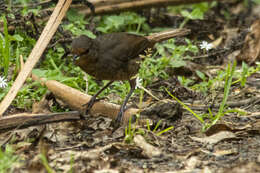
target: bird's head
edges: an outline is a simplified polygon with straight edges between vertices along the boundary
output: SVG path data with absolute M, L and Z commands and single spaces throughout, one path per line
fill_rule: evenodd
M 92 43 L 93 40 L 90 38 L 84 35 L 82 35 L 74 39 L 73 40 L 71 46 L 71 52 L 74 56 L 73 59 L 76 60 L 77 60 L 77 58 L 83 55 L 87 55 L 88 54 L 91 47 Z

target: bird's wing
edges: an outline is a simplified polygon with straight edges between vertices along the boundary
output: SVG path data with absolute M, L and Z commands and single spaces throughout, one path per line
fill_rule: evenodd
M 148 48 L 150 44 L 149 40 L 145 37 L 127 33 L 113 33 L 109 34 L 106 34 L 98 37 L 97 39 L 99 40 L 100 46 L 100 58 L 104 59 L 108 59 L 112 58 L 122 62 L 127 62 L 133 58 L 137 58 L 140 54 L 144 53 L 144 50 Z

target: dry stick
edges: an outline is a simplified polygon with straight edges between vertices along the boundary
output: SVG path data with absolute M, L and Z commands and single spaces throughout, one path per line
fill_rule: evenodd
M 117 4 L 125 2 L 128 2 L 132 0 L 122 0 L 124 1 L 120 0 L 89 0 L 89 2 L 93 4 L 95 8 L 108 5 Z M 83 5 L 83 3 L 79 4 L 72 4 L 71 7 L 74 8 L 79 8 L 81 9 L 86 8 L 86 5 Z
M 129 1 L 133 1 L 131 0 L 89 0 L 89 2 L 93 4 L 95 7 L 100 6 L 112 4 L 116 4 Z M 30 3 L 26 5 L 13 5 L 13 8 L 23 8 L 28 7 L 26 8 L 31 8 L 39 6 L 41 6 L 45 5 L 45 6 L 52 3 L 54 1 L 52 0 L 45 0 L 45 1 L 34 3 Z M 82 8 L 82 5 L 78 4 L 72 4 L 71 7 L 77 7 L 81 6 Z M 82 3 L 83 5 L 83 2 Z
M 30 73 L 35 65 L 37 63 L 48 44 L 50 40 L 56 31 L 62 19 L 65 15 L 70 5 L 72 0 L 59 0 L 58 4 L 56 5 L 55 9 L 50 18 L 40 37 L 37 42 L 25 64 L 23 69 L 22 70 L 19 74 L 8 93 L 0 105 L 0 118 L 9 106 L 17 94 L 19 90 Z
M 89 0 L 95 7 L 95 14 L 100 15 L 104 14 L 122 12 L 120 11 L 134 10 L 148 8 L 153 7 L 158 8 L 163 6 L 174 5 L 179 5 L 195 3 L 204 2 L 210 2 L 214 0 L 138 0 L 134 1 L 126 0 L 112 0 L 108 1 L 104 0 Z M 87 9 L 85 5 L 73 5 L 72 7 L 76 8 L 80 11 L 79 12 L 84 14 L 87 16 L 91 15 L 91 10 Z M 45 11 L 50 11 L 54 10 L 52 8 L 48 8 L 41 11 L 41 13 L 45 14 Z M 219 1 L 226 1 L 224 0 L 216 0 Z
M 38 125 L 53 123 L 68 121 L 71 121 L 80 120 L 80 115 L 78 111 L 72 111 L 70 112 L 57 113 L 45 114 L 31 114 L 23 113 L 10 116 L 8 116 L 0 118 L 0 133 L 8 131 L 14 129 L 20 129 L 29 127 L 33 126 Z
M 112 13 L 129 10 L 134 10 L 152 7 L 158 7 L 172 5 L 179 5 L 193 3 L 206 2 L 210 2 L 214 0 L 137 0 L 139 1 L 126 2 L 122 1 L 122 2 L 117 4 L 107 5 L 101 6 L 96 8 L 95 11 L 96 14 L 105 14 Z M 85 14 L 87 16 L 91 14 L 91 12 L 89 9 L 83 8 L 85 9 L 80 10 L 80 12 Z M 217 0 L 220 1 L 224 1 L 222 0 Z
M 93 4 L 93 5 L 97 7 L 97 6 L 110 5 L 108 4 L 112 5 L 110 4 L 116 4 L 125 2 L 134 1 L 132 0 L 89 0 L 89 2 Z
M 86 106 L 81 106 L 84 104 L 88 103 L 90 100 L 92 96 L 83 93 L 78 90 L 75 89 L 63 84 L 53 80 L 48 80 L 41 78 L 40 80 L 36 75 L 32 75 L 33 80 L 37 80 L 41 82 L 41 84 L 46 85 L 46 86 L 50 92 L 51 91 L 55 96 L 56 97 L 60 99 L 64 102 L 69 105 L 70 108 L 74 110 L 78 110 L 82 112 L 86 109 Z M 91 109 L 90 113 L 93 114 L 101 114 L 108 117 L 112 119 L 116 119 L 117 116 L 120 109 L 120 105 L 118 105 L 110 103 L 104 101 L 100 101 L 95 103 Z M 133 108 L 128 108 L 124 113 L 123 123 L 126 124 L 132 115 L 134 115 L 139 112 L 141 111 L 141 110 Z

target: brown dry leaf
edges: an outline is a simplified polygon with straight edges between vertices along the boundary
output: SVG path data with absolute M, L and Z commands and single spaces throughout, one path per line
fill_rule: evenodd
M 49 105 L 48 104 L 48 100 L 46 100 L 46 94 L 39 102 L 35 102 L 32 107 L 32 113 L 50 113 Z
M 201 165 L 201 161 L 198 157 L 194 156 L 190 158 L 186 161 L 185 165 L 186 169 L 191 170 L 192 170 L 200 166 Z
M 233 169 L 228 168 L 222 172 L 240 173 L 256 173 L 260 172 L 260 165 L 256 164 L 258 163 L 252 162 L 248 162 L 250 163 L 241 163 L 236 166 L 237 167 L 231 168 Z
M 250 28 L 251 32 L 249 32 L 245 39 L 245 43 L 243 47 L 240 55 L 238 57 L 237 55 L 237 60 L 242 61 L 244 61 L 250 64 L 254 63 L 259 57 L 260 51 L 260 20 L 258 19 L 252 24 Z
M 217 48 L 222 42 L 223 41 L 223 37 L 219 37 L 219 38 L 212 42 L 211 43 L 213 46 L 213 48 Z
M 234 43 L 233 42 L 232 40 L 237 37 L 239 29 L 237 28 L 229 28 L 225 27 L 223 31 L 223 35 L 225 35 L 224 40 L 225 38 L 225 47 L 231 47 L 229 46 Z
M 215 144 L 223 140 L 228 139 L 236 138 L 236 135 L 234 133 L 227 131 L 222 131 L 218 133 L 208 137 L 202 138 L 194 137 L 190 137 L 192 140 L 203 143 L 211 144 Z
M 246 131 L 251 130 L 254 125 L 247 124 L 243 126 L 241 126 L 235 127 L 233 124 L 229 123 L 231 124 L 218 123 L 220 124 L 216 124 L 210 127 L 205 133 L 207 136 L 210 136 L 217 133 L 221 131 L 228 131 L 233 132 Z
M 217 150 L 213 153 L 216 157 L 223 156 L 227 155 L 236 154 L 239 152 L 233 149 L 228 149 L 230 150 Z
M 40 157 L 40 155 L 35 155 L 35 157 L 30 160 L 29 161 L 27 165 L 27 170 L 31 173 L 42 173 L 46 172 L 45 168 L 42 163 L 42 161 Z
M 205 133 L 207 136 L 211 136 L 212 135 L 220 132 L 221 131 L 232 131 L 232 129 L 228 126 L 225 124 L 215 124 L 211 126 Z
M 70 164 L 73 158 L 74 162 L 73 169 L 77 170 L 79 172 L 87 172 L 82 170 L 87 169 L 91 167 L 95 167 L 96 169 L 97 165 L 100 169 L 105 169 L 109 168 L 109 166 L 107 162 L 108 158 L 105 156 L 104 151 L 111 149 L 112 150 L 115 146 L 118 143 L 114 143 L 101 147 L 97 147 L 97 148 L 86 151 L 74 151 L 70 149 L 72 148 L 62 149 L 62 152 L 55 152 L 51 155 L 49 156 L 50 162 L 50 166 L 52 167 L 59 168 L 63 172 L 67 172 L 71 169 L 71 165 Z M 85 166 L 88 165 L 87 167 Z
M 161 153 L 161 151 L 157 148 L 146 142 L 144 138 L 140 135 L 138 135 L 134 137 L 134 141 L 136 145 L 140 147 L 143 151 L 144 155 L 148 157 L 149 158 L 155 157 L 160 155 Z
M 260 134 L 260 122 L 258 119 L 258 121 L 252 124 L 248 130 L 247 128 L 247 132 L 253 134 Z

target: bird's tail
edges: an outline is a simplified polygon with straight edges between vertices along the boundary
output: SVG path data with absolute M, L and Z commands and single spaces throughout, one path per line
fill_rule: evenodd
M 190 33 L 190 29 L 187 29 L 183 28 L 181 29 L 174 29 L 170 30 L 157 33 L 155 33 L 149 36 L 147 36 L 147 39 L 150 40 L 150 41 L 155 43 L 163 41 L 171 38 L 188 35 Z

